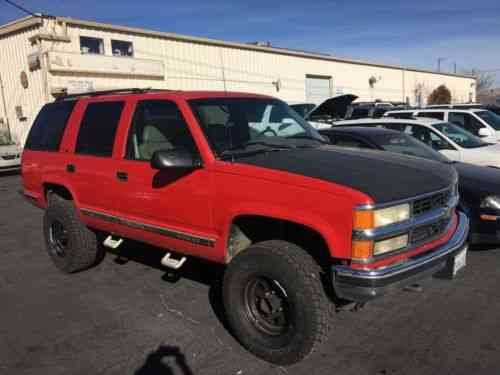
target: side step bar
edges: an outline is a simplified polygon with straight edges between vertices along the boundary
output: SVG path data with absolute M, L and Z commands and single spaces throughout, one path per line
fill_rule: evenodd
M 110 235 L 104 240 L 103 245 L 105 246 L 112 249 L 116 249 L 122 244 L 124 240 L 121 238 L 114 239 L 112 235 Z
M 183 265 L 186 261 L 188 259 L 184 256 L 180 259 L 179 260 L 171 258 L 171 254 L 169 251 L 161 260 L 161 264 L 166 267 L 177 270 L 178 269 L 183 266 Z

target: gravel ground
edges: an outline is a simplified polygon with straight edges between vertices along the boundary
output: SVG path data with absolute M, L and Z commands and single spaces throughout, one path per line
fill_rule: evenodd
M 42 234 L 42 212 L 26 203 L 17 193 L 21 183 L 19 175 L 2 175 L 0 182 L 0 374 L 83 374 L 183 374 L 236 374 L 409 374 L 497 374 L 500 370 L 500 345 L 498 337 L 500 330 L 500 249 L 476 249 L 469 254 L 467 267 L 454 282 L 437 280 L 425 286 L 423 293 L 397 293 L 374 302 L 357 312 L 345 312 L 337 314 L 331 338 L 323 349 L 298 365 L 286 368 L 274 366 L 257 359 L 243 349 L 226 330 L 221 309 L 218 279 L 220 269 L 208 263 L 190 260 L 178 278 L 159 265 L 161 250 L 129 242 L 120 255 L 108 253 L 104 261 L 96 268 L 70 276 L 60 273 L 51 263 L 45 251 Z

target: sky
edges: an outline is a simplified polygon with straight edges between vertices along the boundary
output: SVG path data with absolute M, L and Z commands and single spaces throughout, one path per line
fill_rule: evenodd
M 13 0 L 31 11 L 175 33 L 241 42 L 269 41 L 273 46 L 326 53 L 336 56 L 428 69 L 437 69 L 437 58 L 444 58 L 441 64 L 442 71 L 453 72 L 456 63 L 458 73 L 469 72 L 473 69 L 488 71 L 496 77 L 496 85 L 500 87 L 500 0 L 431 0 L 346 1 L 342 0 L 288 1 L 254 0 L 250 1 L 192 0 L 173 1 L 157 0 Z M 0 25 L 24 16 L 22 12 L 0 0 Z

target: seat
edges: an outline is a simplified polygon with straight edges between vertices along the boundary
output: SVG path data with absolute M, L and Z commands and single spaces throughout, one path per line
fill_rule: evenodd
M 142 142 L 139 146 L 140 159 L 145 160 L 151 160 L 152 156 L 156 151 L 161 150 L 171 150 L 174 148 L 172 144 L 162 132 L 158 128 L 155 124 L 150 123 L 143 127 L 142 136 Z

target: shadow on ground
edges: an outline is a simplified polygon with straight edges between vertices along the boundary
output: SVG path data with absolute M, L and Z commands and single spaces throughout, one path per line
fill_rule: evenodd
M 134 372 L 134 375 L 157 375 L 155 374 L 170 375 L 178 374 L 187 375 L 194 375 L 187 363 L 184 355 L 177 346 L 160 345 L 157 349 L 149 354 L 146 359 L 144 364 Z

